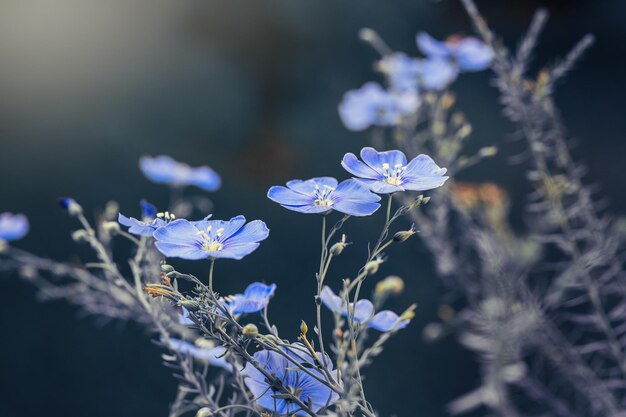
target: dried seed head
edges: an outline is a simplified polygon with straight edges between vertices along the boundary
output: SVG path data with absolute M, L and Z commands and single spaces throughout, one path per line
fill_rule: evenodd
M 244 326 L 242 330 L 243 335 L 244 335 L 248 337 L 253 337 L 258 336 L 259 332 L 257 327 L 255 324 L 249 323 Z

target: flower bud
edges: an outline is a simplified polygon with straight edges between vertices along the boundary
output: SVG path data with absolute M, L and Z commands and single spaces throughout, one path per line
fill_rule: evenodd
M 82 214 L 83 210 L 82 208 L 74 199 L 70 198 L 61 198 L 58 200 L 58 204 L 72 216 L 77 216 L 81 214 Z
M 498 149 L 494 146 L 488 146 L 490 147 L 485 147 L 479 150 L 479 155 L 483 157 L 491 157 L 496 155 L 498 151 Z
M 120 227 L 118 222 L 109 221 L 103 223 L 102 227 L 105 232 L 111 234 L 115 234 L 119 232 L 120 231 Z
M 412 225 L 410 229 L 405 231 L 400 231 L 394 234 L 393 241 L 398 243 L 403 242 L 410 238 L 412 236 L 417 232 L 415 225 Z
M 199 310 L 200 306 L 199 303 L 193 300 L 183 299 L 182 299 L 177 302 L 180 306 L 185 308 L 190 311 L 195 311 Z
M 301 323 L 300 328 L 300 332 L 303 334 L 301 335 L 306 335 L 308 331 L 308 327 L 304 320 L 302 320 Z
M 367 263 L 364 268 L 364 271 L 366 275 L 372 275 L 378 272 L 379 267 L 382 262 L 383 264 L 383 260 L 381 258 L 377 258 Z
M 162 264 L 161 267 L 161 271 L 165 273 L 173 272 L 174 270 L 174 268 L 170 265 L 166 264 Z
M 333 245 L 330 249 L 330 253 L 332 256 L 336 256 L 340 255 L 347 245 L 346 240 L 346 236 L 347 235 L 343 234 L 341 240 Z
M 71 235 L 72 239 L 76 242 L 83 242 L 87 240 L 88 238 L 88 233 L 84 230 L 82 229 L 74 231 Z
M 257 327 L 255 324 L 249 323 L 244 326 L 242 330 L 243 335 L 244 335 L 248 337 L 253 337 L 258 336 L 259 332 Z
M 381 281 L 376 284 L 375 290 L 375 294 L 380 296 L 389 294 L 396 295 L 400 294 L 404 289 L 404 281 L 400 277 L 391 275 L 387 277 Z
M 200 408 L 196 413 L 196 417 L 208 417 L 212 415 L 213 415 L 213 413 L 211 409 L 207 407 L 202 407 L 204 408 Z

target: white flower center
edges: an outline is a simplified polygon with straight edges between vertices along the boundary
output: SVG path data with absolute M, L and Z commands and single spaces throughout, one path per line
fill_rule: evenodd
M 314 204 L 318 206 L 332 206 L 333 203 L 330 197 L 331 197 L 332 193 L 335 189 L 327 185 L 322 188 L 316 185 L 315 188 L 314 195 L 315 199 Z
M 202 250 L 206 251 L 211 252 L 219 251 L 223 249 L 223 244 L 219 240 L 219 239 L 223 232 L 225 228 L 220 228 L 216 230 L 215 234 L 213 236 L 211 233 L 212 226 L 208 226 L 207 231 L 200 230 L 198 233 L 203 239 L 204 241 L 202 245 Z
M 402 175 L 405 170 L 406 170 L 406 166 L 404 166 L 400 163 L 396 164 L 392 170 L 387 162 L 382 165 L 383 171 L 384 181 L 392 185 L 396 186 L 400 186 L 403 182 Z

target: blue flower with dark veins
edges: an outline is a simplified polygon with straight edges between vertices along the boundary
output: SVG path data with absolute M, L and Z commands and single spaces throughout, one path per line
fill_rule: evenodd
M 260 371 L 248 362 L 242 372 L 244 382 L 255 398 L 258 405 L 278 415 L 290 415 L 294 414 L 303 416 L 308 414 L 284 393 L 284 389 L 305 404 L 309 405 L 314 413 L 336 402 L 340 398 L 337 393 L 315 378 L 302 370 L 284 356 L 277 352 L 265 350 L 260 350 L 253 355 L 255 361 L 268 373 L 274 376 L 277 381 L 271 381 Z M 314 360 L 306 348 L 301 343 L 294 343 L 287 347 L 281 347 L 290 358 L 306 367 L 309 371 L 323 379 L 325 378 L 322 372 L 318 370 Z M 333 369 L 333 364 L 329 357 L 316 351 L 318 357 L 326 367 L 333 379 L 337 382 L 337 371 Z
M 374 82 L 370 82 L 363 85 L 360 89 L 348 91 L 344 96 L 342 101 L 339 105 L 339 114 L 343 123 L 348 129 L 356 131 L 364 130 L 373 125 L 384 126 L 389 126 L 398 123 L 402 118 L 415 112 L 419 106 L 420 102 L 419 96 L 416 91 L 409 90 L 401 91 L 388 91 L 384 89 L 378 84 Z
M 307 180 L 294 180 L 287 182 L 286 186 L 274 186 L 269 189 L 268 196 L 271 200 L 290 210 L 305 213 L 326 213 L 332 210 L 354 216 L 369 216 L 381 206 L 377 203 L 381 198 L 369 191 L 367 187 L 354 180 L 346 180 L 338 184 L 336 179 L 329 177 L 318 177 Z
M 221 178 L 214 170 L 207 166 L 196 167 L 192 167 L 184 163 L 179 162 L 168 156 L 162 155 L 155 157 L 143 156 L 140 160 L 140 167 L 145 176 L 153 182 L 161 184 L 167 184 L 175 187 L 194 186 L 198 187 L 206 191 L 215 191 L 221 187 Z
M 267 285 L 260 282 L 254 282 L 246 288 L 243 294 L 236 294 L 229 297 L 225 304 L 232 315 L 238 315 L 248 313 L 254 313 L 259 312 L 266 308 L 277 287 L 276 284 Z
M 21 239 L 27 235 L 30 227 L 29 222 L 26 216 L 22 214 L 14 214 L 7 212 L 0 214 L 0 241 L 4 241 L 7 242 Z
M 206 361 L 211 365 L 220 367 L 230 372 L 233 370 L 233 366 L 225 359 L 226 349 L 222 346 L 217 346 L 209 340 L 203 339 L 198 339 L 195 344 L 183 340 L 172 338 L 169 339 L 168 347 L 172 350 L 185 355 L 189 355 L 196 359 Z
M 166 225 L 167 221 L 162 218 L 157 217 L 156 207 L 145 201 L 141 201 L 142 215 L 141 220 L 131 217 L 127 217 L 120 213 L 118 215 L 118 222 L 124 226 L 129 227 L 128 232 L 135 235 L 147 237 L 152 236 L 155 230 Z
M 379 152 L 370 147 L 365 147 L 360 151 L 361 161 L 352 153 L 346 153 L 341 163 L 344 168 L 374 192 L 384 194 L 407 190 L 418 191 L 424 191 L 436 188 L 444 184 L 448 177 L 444 176 L 447 168 L 441 168 L 428 156 L 424 154 L 419 155 L 407 163 L 407 159 L 403 152 L 395 150 Z
M 474 37 L 452 36 L 445 41 L 439 41 L 424 32 L 419 32 L 416 38 L 417 45 L 424 54 L 430 58 L 449 59 L 456 63 L 461 71 L 480 71 L 488 68 L 493 60 L 494 53 L 491 47 Z
M 244 216 L 238 216 L 227 221 L 206 219 L 192 222 L 184 219 L 177 219 L 156 230 L 153 235 L 156 240 L 156 247 L 167 257 L 175 257 L 192 260 L 225 258 L 234 259 L 241 259 L 258 248 L 260 242 L 268 237 L 269 231 L 265 223 L 259 220 L 252 221 L 247 224 Z
M 364 299 L 358 300 L 356 304 L 350 302 L 350 311 L 348 311 L 348 303 L 340 297 L 334 293 L 330 287 L 324 286 L 320 294 L 321 300 L 326 307 L 333 312 L 339 314 L 344 317 L 350 317 L 350 313 L 354 313 L 354 319 L 355 323 L 365 325 L 370 328 L 383 332 L 387 332 L 393 329 L 397 330 L 405 328 L 408 324 L 410 320 L 401 320 L 397 314 L 389 310 L 385 310 L 374 314 L 374 305 L 368 300 Z

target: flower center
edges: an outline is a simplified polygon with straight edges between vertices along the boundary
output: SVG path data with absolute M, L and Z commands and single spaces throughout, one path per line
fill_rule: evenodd
M 316 185 L 315 188 L 314 195 L 315 199 L 314 204 L 317 206 L 332 206 L 333 203 L 331 199 L 332 192 L 334 191 L 334 188 L 326 185 L 322 188 Z
M 382 165 L 383 171 L 384 179 L 387 183 L 392 185 L 399 186 L 402 184 L 402 175 L 406 168 L 406 167 L 399 163 L 395 165 L 392 170 L 387 162 Z
M 206 231 L 200 230 L 198 233 L 204 241 L 202 245 L 202 250 L 206 251 L 211 252 L 219 251 L 223 249 L 223 244 L 219 240 L 225 228 L 218 228 L 215 233 L 211 233 L 212 231 L 212 226 L 209 226 Z

